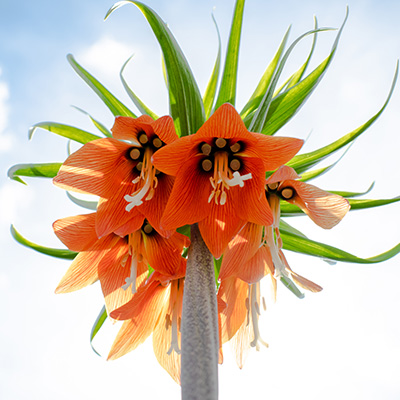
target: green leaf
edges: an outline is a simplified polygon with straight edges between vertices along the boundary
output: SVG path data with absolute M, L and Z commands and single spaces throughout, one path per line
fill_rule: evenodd
M 245 0 L 237 0 L 235 7 L 227 49 L 223 74 L 219 91 L 215 106 L 216 109 L 225 103 L 229 103 L 235 106 L 236 96 L 238 61 L 241 33 Z
M 14 238 L 17 242 L 38 252 L 51 256 L 58 258 L 67 259 L 71 260 L 75 258 L 78 253 L 65 249 L 56 249 L 42 246 L 34 243 L 30 241 L 25 238 L 15 229 L 13 225 L 10 226 L 11 233 Z
M 72 202 L 81 207 L 91 210 L 95 211 L 97 210 L 98 202 L 96 201 L 88 201 L 77 198 L 67 191 L 66 193 L 68 197 Z
M 339 191 L 330 191 L 328 192 L 333 193 L 347 198 L 358 197 L 367 194 L 373 189 L 375 182 L 373 182 L 367 190 L 363 192 L 357 192 Z
M 285 65 L 290 54 L 298 43 L 304 38 L 308 35 L 323 31 L 331 30 L 333 28 L 320 28 L 320 29 L 308 31 L 296 39 L 284 54 L 277 67 L 273 74 L 273 76 L 267 90 L 264 94 L 262 99 L 249 124 L 248 129 L 257 132 L 263 132 L 269 118 L 268 117 L 269 110 L 272 103 L 272 98 L 276 88 L 279 79 Z
M 295 284 L 289 277 L 285 276 L 281 276 L 280 279 L 280 280 L 284 285 L 284 286 L 288 289 L 299 298 L 301 299 L 305 297 L 305 295 L 299 290 Z
M 168 81 L 169 98 L 170 106 L 170 114 L 174 120 L 176 131 L 179 136 L 184 136 L 194 134 L 201 126 L 204 122 L 205 116 L 203 102 L 198 87 L 191 70 L 183 53 L 171 32 L 155 11 L 142 3 L 137 1 L 128 0 L 126 1 L 121 1 L 113 5 L 107 13 L 105 19 L 114 11 L 118 8 L 126 4 L 133 4 L 137 6 L 146 18 L 152 29 L 160 45 L 165 63 Z
M 313 71 L 309 75 L 294 86 L 288 89 L 274 98 L 271 103 L 262 132 L 263 134 L 272 135 L 276 132 L 291 119 L 306 101 L 321 80 L 324 74 L 331 62 L 336 51 L 338 43 L 340 37 L 348 16 L 348 10 L 347 10 L 344 22 L 339 30 L 332 48 L 331 52 L 327 58 Z M 249 117 L 245 122 L 247 125 L 250 121 Z
M 219 30 L 215 19 L 212 13 L 212 18 L 217 31 L 218 41 L 218 51 L 216 59 L 212 73 L 204 95 L 203 101 L 205 110 L 206 119 L 208 119 L 211 114 L 215 98 L 217 87 L 221 61 L 221 39 Z
M 279 229 L 282 230 L 286 230 L 284 231 L 290 232 L 303 237 L 306 238 L 306 236 L 301 232 L 287 223 L 287 222 L 281 219 L 280 220 L 279 225 Z
M 159 117 L 147 107 L 131 89 L 124 78 L 123 75 L 125 68 L 128 63 L 133 57 L 133 54 L 123 65 L 120 71 L 120 78 L 125 89 L 127 93 L 135 105 L 142 114 L 148 115 L 155 120 Z
M 36 129 L 40 128 L 75 141 L 84 144 L 91 141 L 102 138 L 98 136 L 81 129 L 71 126 L 54 122 L 42 122 L 36 124 L 29 128 L 29 139 L 31 139 Z
M 397 255 L 400 251 L 400 243 L 388 251 L 376 256 L 368 258 L 360 258 L 349 253 L 329 245 L 314 241 L 281 229 L 281 235 L 283 242 L 283 248 L 289 250 L 300 253 L 322 258 L 337 261 L 364 264 L 379 263 L 387 260 Z
M 97 334 L 101 328 L 107 318 L 107 314 L 105 306 L 103 306 L 94 323 L 90 334 L 90 344 L 92 348 L 93 351 L 99 356 L 101 356 L 95 349 L 92 342 L 94 338 Z
M 240 114 L 243 119 L 256 110 L 260 103 L 270 84 L 279 62 L 281 58 L 286 45 L 291 27 L 289 27 L 285 34 L 283 39 L 274 57 L 266 69 L 257 86 L 250 98 L 242 110 Z
M 72 55 L 68 53 L 67 58 L 69 62 L 75 71 L 91 88 L 100 98 L 109 109 L 114 116 L 123 116 L 136 117 L 136 115 L 130 110 L 121 102 L 110 92 L 94 77 L 79 64 L 76 61 Z
M 395 73 L 389 93 L 385 102 L 379 111 L 365 123 L 358 128 L 349 133 L 332 143 L 312 152 L 295 156 L 287 165 L 293 167 L 299 174 L 316 164 L 354 140 L 364 132 L 375 122 L 385 109 L 392 95 L 398 76 L 399 63 L 397 61 Z
M 50 163 L 36 164 L 33 163 L 29 164 L 19 164 L 15 165 L 8 170 L 8 177 L 21 183 L 26 184 L 19 176 L 33 177 L 37 177 L 52 178 L 56 176 L 60 167 L 61 167 L 62 163 Z
M 97 129 L 107 137 L 111 137 L 112 136 L 111 131 L 100 122 L 92 117 L 89 113 L 78 107 L 74 106 L 71 107 L 73 107 L 77 110 L 88 116 L 91 120 Z

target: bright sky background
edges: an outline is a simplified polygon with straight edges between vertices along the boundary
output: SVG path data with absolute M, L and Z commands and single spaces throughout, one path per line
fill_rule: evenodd
M 6 170 L 15 163 L 63 161 L 66 156 L 66 140 L 44 131 L 37 131 L 31 142 L 27 138 L 28 128 L 35 123 L 48 120 L 70 124 L 96 132 L 87 117 L 69 106 L 74 105 L 84 109 L 110 127 L 114 119 L 103 104 L 70 67 L 65 57 L 69 52 L 126 104 L 132 106 L 118 78 L 119 69 L 128 56 L 136 55 L 126 71 L 127 80 L 141 98 L 160 115 L 168 113 L 167 98 L 161 71 L 159 48 L 142 14 L 132 6 L 121 8 L 104 23 L 103 18 L 112 2 L 104 0 L 34 1 L 0 0 L 0 237 L 2 256 L 0 271 L 0 399 L 126 399 L 179 399 L 181 390 L 158 364 L 152 351 L 151 340 L 120 360 L 107 362 L 92 351 L 89 344 L 90 329 L 103 303 L 99 285 L 68 295 L 54 295 L 54 289 L 70 263 L 41 255 L 15 243 L 8 232 L 12 222 L 26 238 L 47 246 L 62 247 L 50 228 L 52 222 L 59 218 L 85 212 L 69 202 L 63 191 L 52 186 L 51 180 L 27 179 L 28 187 L 7 179 Z M 392 400 L 400 398 L 400 335 L 398 283 L 400 278 L 400 257 L 372 266 L 345 264 L 329 265 L 323 261 L 286 252 L 293 269 L 324 287 L 320 294 L 306 293 L 305 299 L 299 300 L 281 286 L 276 305 L 271 305 L 261 318 L 263 338 L 270 344 L 270 349 L 252 350 L 242 371 L 235 365 L 229 345 L 225 349 L 225 361 L 220 370 L 220 399 L 258 398 L 280 400 L 293 399 Z M 400 49 L 400 3 L 387 0 L 282 1 L 278 2 L 249 0 L 245 9 L 239 76 L 238 109 L 243 106 L 278 46 L 289 24 L 293 24 L 291 40 L 313 27 L 313 14 L 322 26 L 340 27 L 347 2 L 350 8 L 350 15 L 334 60 L 323 80 L 306 105 L 280 134 L 305 138 L 312 132 L 303 150 L 310 151 L 333 141 L 364 123 L 381 107 L 389 90 Z M 398 86 L 385 113 L 354 145 L 336 168 L 314 183 L 326 190 L 365 191 L 374 180 L 376 185 L 367 198 L 390 198 L 400 195 L 400 113 L 400 90 Z M 203 93 L 217 52 L 216 33 L 210 16 L 213 6 L 225 48 L 234 1 L 150 0 L 146 3 L 156 10 L 169 25 L 190 63 Z M 400 203 L 376 209 L 350 213 L 333 231 L 324 231 L 304 217 L 291 222 L 312 238 L 338 247 L 362 257 L 370 257 L 389 249 L 400 241 Z M 335 33 L 320 33 L 312 67 L 316 66 L 328 55 Z M 294 52 L 286 70 L 286 77 L 304 61 L 311 41 L 306 39 Z M 117 328 L 108 326 L 94 344 L 105 357 Z

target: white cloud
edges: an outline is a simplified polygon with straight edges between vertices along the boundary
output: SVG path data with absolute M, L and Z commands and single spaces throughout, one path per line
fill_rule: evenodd
M 5 135 L 5 131 L 7 127 L 9 114 L 9 107 L 8 103 L 9 97 L 9 90 L 8 86 L 6 82 L 0 79 L 0 153 L 7 151 L 11 148 L 12 144 L 12 139 L 10 135 Z M 2 71 L 0 66 L 0 75 L 1 77 Z

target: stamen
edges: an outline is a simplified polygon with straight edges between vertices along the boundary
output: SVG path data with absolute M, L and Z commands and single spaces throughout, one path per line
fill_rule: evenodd
M 217 138 L 215 142 L 215 145 L 219 148 L 221 149 L 225 147 L 227 143 L 226 139 L 222 138 Z
M 141 162 L 140 162 L 136 165 L 136 169 L 140 172 L 141 171 L 143 167 L 143 163 Z
M 131 293 L 134 294 L 136 293 L 136 288 L 137 268 L 137 258 L 136 254 L 132 255 L 131 262 L 131 267 L 130 276 L 124 279 L 126 283 L 122 286 L 122 289 L 127 290 L 131 285 Z
M 142 133 L 138 138 L 139 142 L 143 145 L 147 143 L 148 142 L 148 138 L 146 134 L 144 133 Z
M 250 285 L 251 317 L 253 329 L 254 339 L 250 344 L 252 347 L 256 347 L 257 352 L 260 348 L 259 343 L 263 344 L 266 348 L 269 345 L 262 339 L 260 334 L 258 322 L 260 313 L 259 305 L 260 295 L 260 282 Z
M 158 148 L 162 147 L 162 143 L 163 144 L 161 140 L 157 137 L 155 138 L 154 138 L 152 142 L 154 147 Z
M 212 161 L 209 159 L 204 159 L 201 164 L 202 165 L 202 169 L 206 172 L 210 171 L 212 169 L 213 165 Z
M 284 188 L 281 192 L 282 197 L 287 200 L 291 199 L 294 195 L 294 190 L 292 188 L 288 187 L 286 188 Z
M 233 159 L 230 163 L 230 167 L 233 171 L 237 171 L 241 168 L 241 164 L 240 160 L 236 159 Z
M 236 143 L 230 146 L 230 151 L 231 149 L 232 153 L 236 153 L 240 151 L 241 150 L 241 146 L 239 142 L 236 142 Z
M 201 152 L 205 155 L 209 156 L 212 150 L 212 146 L 210 144 L 206 143 L 204 143 L 201 147 Z
M 140 157 L 141 153 L 139 149 L 138 148 L 134 148 L 129 152 L 131 153 L 129 153 L 132 160 L 136 160 Z

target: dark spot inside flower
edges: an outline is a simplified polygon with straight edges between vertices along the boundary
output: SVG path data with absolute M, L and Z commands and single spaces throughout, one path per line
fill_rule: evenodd
M 282 198 L 286 200 L 288 200 L 294 197 L 295 192 L 293 188 L 287 187 L 285 187 L 280 193 Z
M 223 149 L 227 144 L 227 140 L 223 138 L 217 138 L 215 141 L 215 146 L 219 148 L 219 149 Z
M 202 160 L 201 164 L 202 170 L 206 172 L 210 171 L 213 167 L 213 163 L 210 159 L 206 158 Z
M 141 171 L 143 167 L 143 163 L 141 162 L 140 162 L 136 165 L 136 169 L 139 171 Z
M 157 149 L 161 148 L 163 144 L 163 142 L 157 137 L 155 137 L 152 141 L 153 146 Z
M 202 153 L 203 154 L 207 156 L 210 155 L 211 151 L 212 151 L 212 147 L 211 145 L 207 143 L 203 143 L 200 148 L 200 149 Z
M 138 160 L 140 158 L 141 154 L 141 152 L 139 148 L 132 148 L 130 151 L 129 155 L 132 160 Z
M 240 142 L 238 142 L 234 143 L 234 144 L 230 146 L 230 149 L 232 153 L 236 153 L 240 151 L 242 146 L 241 146 Z
M 279 186 L 279 182 L 275 182 L 267 185 L 268 190 L 275 191 L 278 187 Z
M 229 164 L 230 168 L 234 171 L 238 171 L 241 167 L 241 163 L 239 159 L 234 158 L 234 159 L 231 160 Z
M 152 233 L 153 229 L 153 228 L 150 224 L 146 223 L 143 227 L 144 228 L 142 228 L 145 233 L 148 234 Z
M 138 135 L 138 141 L 143 145 L 147 143 L 148 142 L 148 138 L 145 132 L 142 132 L 142 133 Z

